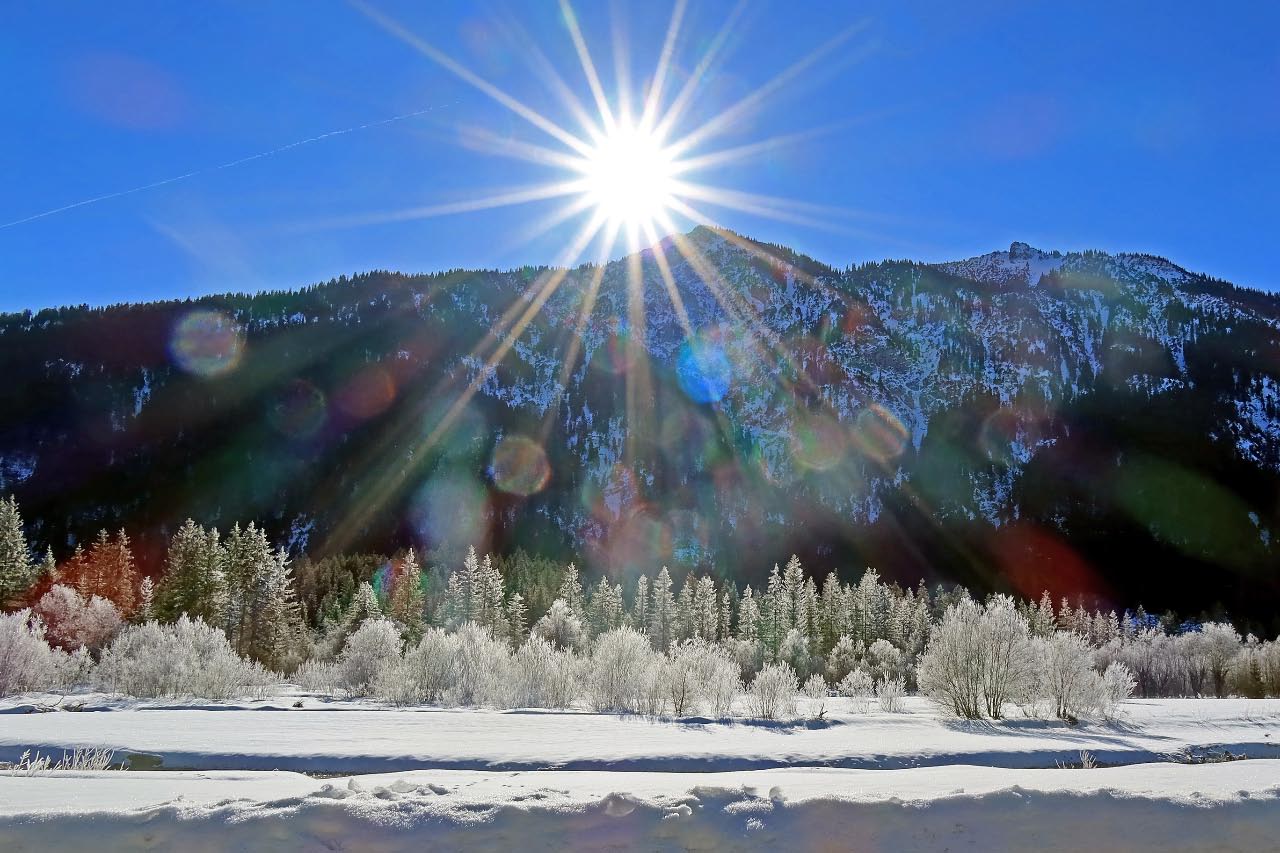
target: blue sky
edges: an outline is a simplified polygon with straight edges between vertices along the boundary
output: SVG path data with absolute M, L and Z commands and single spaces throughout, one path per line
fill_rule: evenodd
M 1280 288 L 1275 259 L 1280 181 L 1280 11 L 1266 3 L 1043 3 L 749 2 L 681 125 L 688 130 L 762 86 L 846 27 L 862 24 L 849 39 L 732 123 L 705 151 L 818 128 L 826 132 L 696 176 L 711 185 L 817 205 L 794 222 L 723 208 L 705 208 L 723 225 L 770 242 L 786 244 L 834 265 L 889 257 L 946 260 L 988 251 L 1018 239 L 1046 248 L 1149 251 L 1241 284 Z M 196 172 L 187 178 L 0 228 L 0 310 L 84 302 L 93 304 L 298 286 L 373 267 L 416 271 L 553 262 L 575 230 L 572 221 L 530 240 L 531 228 L 558 207 L 548 202 L 432 218 L 361 224 L 335 221 L 460 201 L 557 177 L 551 169 L 493 155 L 466 143 L 472 128 L 554 147 L 554 140 L 396 38 L 354 6 L 335 2 L 122 2 L 12 5 L 0 34 L 0 73 L 5 81 L 0 226 L 69 204 Z M 527 45 L 536 45 L 584 103 L 590 94 L 556 3 L 383 2 L 376 8 L 544 116 L 574 130 L 573 118 L 529 63 Z M 614 30 L 627 47 L 635 91 L 655 66 L 667 24 L 668 4 L 580 3 L 581 27 L 611 94 L 616 84 Z M 674 55 L 673 80 L 687 77 L 735 4 L 691 1 Z M 430 108 L 423 115 L 327 137 L 227 168 L 217 166 L 324 134 Z

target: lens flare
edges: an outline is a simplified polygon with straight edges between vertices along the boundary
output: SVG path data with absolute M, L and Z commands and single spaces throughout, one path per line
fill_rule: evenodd
M 857 445 L 866 455 L 883 464 L 889 463 L 902 454 L 909 438 L 909 432 L 901 420 L 881 404 L 874 404 L 860 411 L 855 423 Z
M 289 383 L 277 396 L 268 413 L 268 418 L 273 427 L 286 436 L 300 439 L 312 437 L 323 425 L 327 418 L 327 403 L 324 394 L 309 381 L 298 379 Z
M 626 122 L 599 136 L 590 155 L 581 161 L 580 168 L 585 180 L 585 195 L 607 221 L 633 230 L 647 227 L 668 215 L 674 190 L 674 163 L 659 134 Z
M 197 310 L 185 315 L 175 326 L 170 339 L 170 352 L 177 365 L 186 372 L 203 377 L 216 377 L 233 370 L 238 364 L 242 356 L 245 342 L 243 330 L 227 314 L 212 310 Z
M 719 342 L 706 337 L 699 337 L 683 343 L 677 357 L 676 370 L 680 387 L 690 399 L 700 403 L 718 403 L 728 393 L 732 378 L 732 367 L 724 348 Z
M 495 487 L 501 491 L 520 496 L 529 496 L 542 490 L 549 482 L 551 471 L 546 454 L 542 447 L 531 439 L 521 436 L 509 436 L 500 440 L 494 450 L 490 472 Z

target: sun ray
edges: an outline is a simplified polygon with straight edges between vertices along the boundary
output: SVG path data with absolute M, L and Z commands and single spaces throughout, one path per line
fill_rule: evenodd
M 603 132 L 607 134 L 615 126 L 615 119 L 605 94 L 599 77 L 580 29 L 575 12 L 568 0 L 559 0 L 562 16 L 568 29 L 589 87 L 595 100 L 603 125 Z
M 665 83 L 672 61 L 675 45 L 687 4 L 687 0 L 676 0 L 653 77 L 644 100 L 643 110 L 639 122 L 639 126 L 646 129 L 652 128 L 662 96 Z
M 749 94 L 676 141 L 671 146 L 674 156 L 681 156 L 687 151 L 724 130 L 743 117 L 744 114 L 816 64 L 856 34 L 866 29 L 868 23 L 863 21 L 846 28 L 823 44 Z
M 350 4 L 388 32 L 450 72 L 537 127 L 582 154 L 590 154 L 590 145 L 468 69 L 437 48 L 403 27 L 397 22 L 361 0 L 347 0 Z
M 332 218 L 301 223 L 289 229 L 303 231 L 348 228 L 415 220 L 490 209 L 548 200 L 582 193 L 586 187 L 580 179 L 539 185 L 484 197 L 386 212 L 379 212 Z
M 663 114 L 655 128 L 655 132 L 665 136 L 677 123 L 689 105 L 699 85 L 734 30 L 738 20 L 747 7 L 747 0 L 740 0 L 727 16 L 721 28 L 709 43 L 701 58 L 672 103 Z
M 580 163 L 580 159 L 568 153 L 495 133 L 485 128 L 470 125 L 460 129 L 459 137 L 464 147 L 490 154 L 538 164 L 572 170 Z

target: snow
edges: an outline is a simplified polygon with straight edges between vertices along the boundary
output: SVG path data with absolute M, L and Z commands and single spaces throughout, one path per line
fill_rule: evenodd
M 288 773 L 186 774 L 56 773 L 34 778 L 0 777 L 0 847 L 10 851 L 47 850 L 51 845 L 96 849 L 267 850 L 331 849 L 520 850 L 613 849 L 856 849 L 917 850 L 955 849 L 1124 850 L 1263 850 L 1272 847 L 1280 820 L 1280 787 L 1272 765 L 1264 760 L 1199 766 L 1155 765 L 1109 769 L 1012 771 L 977 767 L 875 771 L 813 768 L 701 774 L 540 771 L 521 774 L 438 770 L 323 780 Z
M 835 844 L 841 849 L 1078 849 L 1086 826 L 1092 850 L 1268 849 L 1280 828 L 1280 763 L 1280 700 L 1137 700 L 1126 703 L 1119 720 L 1075 725 L 1033 718 L 971 724 L 947 718 L 921 698 L 907 698 L 904 713 L 853 713 L 844 699 L 829 699 L 828 720 L 787 724 L 653 719 L 592 713 L 391 707 L 361 700 L 328 701 L 294 691 L 259 700 L 225 705 L 132 700 L 94 694 L 58 698 L 32 694 L 0 701 L 0 760 L 14 760 L 27 748 L 54 755 L 73 746 L 113 747 L 120 759 L 154 755 L 151 772 L 48 772 L 31 776 L 0 772 L 0 849 L 10 851 L 89 847 L 108 850 L 489 849 L 812 849 Z M 1250 759 L 1197 765 L 1169 759 L 1187 751 L 1194 756 L 1230 754 Z M 1090 750 L 1102 767 L 1064 770 L 1062 764 L 1079 765 L 1081 750 Z

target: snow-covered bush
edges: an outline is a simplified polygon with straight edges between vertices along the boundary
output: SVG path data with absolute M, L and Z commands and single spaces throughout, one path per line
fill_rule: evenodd
M 899 677 L 880 680 L 876 685 L 876 695 L 881 711 L 896 713 L 902 710 L 902 698 L 905 694 L 905 680 Z
M 764 648 L 758 640 L 740 638 L 725 641 L 724 647 L 731 658 L 737 663 L 739 679 L 744 682 L 752 679 L 764 664 Z
M 696 669 L 701 687 L 701 696 L 706 711 L 711 717 L 718 718 L 728 717 L 731 713 L 733 701 L 742 690 L 742 684 L 737 663 L 723 648 L 708 644 L 698 659 Z
M 935 627 L 918 665 L 917 678 L 921 691 L 960 717 L 975 719 L 985 714 L 993 718 L 1001 718 L 1004 702 L 1023 698 L 1033 693 L 1036 663 L 1027 620 L 1016 610 L 1012 600 L 1005 596 L 996 596 L 983 608 L 966 598 L 948 608 L 940 624 Z
M 562 599 L 556 599 L 548 611 L 531 629 L 531 634 L 538 636 L 550 642 L 559 648 L 570 650 L 582 650 L 586 641 L 586 633 L 581 620 Z
M 796 711 L 796 697 L 799 687 L 797 677 L 793 669 L 784 662 L 765 665 L 752 683 L 748 695 L 748 705 L 751 715 L 757 718 L 769 720 L 794 718 Z
M 857 713 L 864 713 L 869 709 L 870 701 L 874 695 L 874 683 L 872 678 L 865 670 L 855 669 L 847 674 L 841 681 L 837 687 L 840 694 L 851 699 L 851 709 Z
M 299 666 L 292 676 L 293 680 L 306 691 L 324 695 L 331 695 L 338 692 L 338 678 L 337 667 L 333 662 L 312 658 Z
M 1086 639 L 1072 632 L 1059 631 L 1048 637 L 1035 641 L 1036 655 L 1040 668 L 1037 695 L 1048 699 L 1058 719 L 1068 720 L 1086 716 L 1093 711 L 1100 710 L 1104 703 L 1102 677 L 1093 669 L 1093 653 Z
M 191 696 L 217 700 L 230 698 L 237 695 L 257 695 L 274 680 L 274 676 L 259 665 L 237 656 L 223 633 L 199 620 L 191 620 L 185 615 L 172 625 L 152 622 L 126 627 L 112 643 L 103 650 L 100 662 L 94 671 L 95 682 L 104 690 L 136 697 L 162 697 Z
M 374 692 L 374 687 L 384 673 L 400 662 L 400 631 L 396 624 L 382 617 L 366 619 L 348 638 L 336 662 L 335 671 L 337 686 L 350 696 L 368 696 Z
M 820 719 L 825 715 L 826 703 L 828 692 L 826 681 L 821 675 L 815 673 L 808 678 L 803 685 L 801 691 L 808 700 L 808 706 L 809 715 L 814 719 Z
M 826 674 L 829 681 L 834 684 L 840 684 L 848 674 L 857 669 L 862 660 L 865 651 L 861 642 L 856 642 L 848 635 L 842 635 L 833 646 L 826 659 Z
M 57 689 L 62 684 L 65 665 L 68 659 L 64 653 L 51 648 L 45 640 L 45 629 L 42 621 L 27 609 L 11 613 L 0 613 L 0 696 L 29 691 Z
M 68 650 L 84 647 L 95 653 L 115 638 L 125 623 L 118 609 L 110 600 L 94 595 L 86 599 L 74 588 L 57 583 L 40 598 L 34 609 L 45 625 L 47 641 L 52 645 Z
M 1119 704 L 1132 697 L 1136 684 L 1132 674 L 1124 664 L 1118 662 L 1114 662 L 1108 665 L 1102 676 L 1101 704 L 1100 709 L 1104 716 L 1109 717 L 1113 716 Z
M 687 641 L 680 644 L 673 644 L 662 667 L 661 677 L 672 714 L 677 717 L 684 717 L 693 713 L 699 697 L 700 684 L 695 664 L 699 651 L 700 641 Z
M 778 656 L 779 661 L 787 664 L 794 670 L 798 678 L 806 678 L 816 668 L 812 664 L 810 653 L 810 639 L 795 628 L 788 631 L 779 647 Z
M 677 717 L 695 713 L 701 706 L 713 717 L 728 717 L 733 701 L 742 688 L 737 664 L 722 647 L 702 640 L 691 640 L 673 645 L 662 670 L 665 692 L 672 711 Z
M 598 636 L 586 665 L 585 685 L 588 701 L 596 711 L 644 712 L 653 706 L 647 698 L 650 690 L 650 682 L 659 678 L 663 669 L 662 655 L 654 652 L 645 636 L 627 627 L 608 631 Z
M 550 642 L 538 636 L 530 636 L 514 654 L 511 670 L 511 701 L 514 707 L 567 708 L 572 704 L 578 689 L 579 662 L 573 653 L 558 648 Z
M 874 679 L 878 681 L 887 681 L 900 676 L 903 664 L 903 655 L 900 649 L 884 639 L 877 639 L 867 651 L 867 661 Z
M 442 703 L 457 681 L 458 653 L 458 641 L 455 635 L 438 628 L 427 629 L 416 646 L 407 651 L 402 658 L 383 670 L 374 686 L 376 695 L 398 704 Z
M 459 628 L 455 635 L 457 642 L 457 652 L 454 684 L 446 698 L 449 703 L 463 706 L 484 705 L 504 706 L 507 702 L 506 693 L 512 652 L 504 641 L 496 638 L 489 630 L 473 623 L 466 623 Z

